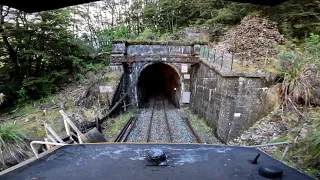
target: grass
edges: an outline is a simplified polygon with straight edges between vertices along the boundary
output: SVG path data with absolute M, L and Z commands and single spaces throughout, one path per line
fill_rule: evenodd
M 296 152 L 298 147 L 296 146 L 292 148 L 288 151 L 288 153 L 285 158 L 283 162 L 285 164 L 288 166 L 303 172 L 308 175 L 314 178 L 316 178 L 315 176 L 319 171 L 319 169 L 315 167 L 303 167 L 302 164 L 296 162 L 293 157 L 294 153 Z M 281 157 L 283 153 L 284 149 L 284 147 L 282 147 L 277 150 L 272 152 L 268 154 L 275 159 L 280 160 Z
M 296 137 L 298 137 L 297 141 L 293 144 L 288 153 L 284 161 L 284 163 L 291 167 L 302 171 L 310 176 L 315 178 L 316 173 L 319 173 L 320 159 L 320 108 L 309 108 L 305 116 L 306 116 L 304 120 L 300 122 L 297 121 L 295 116 L 292 116 L 292 114 L 287 114 L 285 118 L 282 119 L 287 122 L 291 122 L 289 127 L 289 131 L 272 142 L 285 142 L 283 141 L 293 142 Z M 280 159 L 284 149 L 284 146 L 280 146 L 276 151 L 270 153 L 271 156 L 276 159 Z M 308 133 L 305 139 L 302 139 L 299 135 L 300 131 L 302 127 L 306 128 L 308 129 Z
M 120 74 L 116 73 L 109 72 L 103 75 L 103 76 L 106 81 L 105 80 L 105 85 L 114 86 L 118 83 L 118 80 L 120 80 L 121 76 Z
M 243 66 L 237 63 L 234 63 L 232 66 L 232 71 L 240 72 L 244 71 L 249 72 L 257 72 L 258 70 L 258 69 L 252 66 L 246 67 L 247 66 Z
M 186 109 L 186 113 L 191 126 L 195 132 L 199 137 L 203 143 L 214 144 L 220 143 L 216 140 L 216 129 L 213 128 L 209 126 L 207 122 L 204 118 L 200 118 L 200 117 L 194 114 L 188 109 L 187 111 Z
M 7 166 L 15 165 L 12 162 L 25 159 L 28 155 L 32 156 L 30 149 L 26 146 L 20 145 L 25 141 L 38 140 L 42 141 L 46 134 L 45 135 L 44 121 L 55 130 L 57 134 L 62 135 L 66 134 L 61 116 L 59 112 L 59 107 L 51 109 L 55 104 L 59 106 L 61 102 L 65 102 L 65 107 L 68 112 L 81 114 L 87 120 L 92 120 L 95 116 L 96 104 L 89 108 L 79 108 L 74 104 L 76 93 L 73 92 L 75 88 L 79 88 L 78 81 L 60 92 L 40 99 L 35 101 L 30 101 L 26 103 L 22 103 L 11 108 L 4 109 L 0 109 L 0 134 L 5 140 L 0 140 L 0 148 L 7 147 L 7 150 L 0 149 L 0 171 Z M 110 118 L 106 126 L 110 133 L 107 135 L 111 138 L 117 135 L 129 118 L 135 113 L 132 109 L 128 112 L 121 115 L 115 118 Z M 115 86 L 121 75 L 114 73 L 92 73 L 92 77 L 87 77 L 88 82 L 91 81 L 97 81 L 99 85 L 106 85 Z M 4 159 L 1 153 L 6 157 L 7 164 L 6 166 L 4 163 Z M 10 142 L 10 145 L 7 145 L 2 142 Z M 12 156 L 16 156 L 9 159 L 7 158 Z M 43 109 L 47 109 L 44 114 Z M 14 133 L 18 134 L 15 137 Z M 2 134 L 8 135 L 6 137 Z M 11 153 L 16 151 L 18 153 Z M 13 124 L 8 122 L 14 122 Z M 16 137 L 22 137 L 20 139 Z
M 23 131 L 16 125 L 18 124 L 10 123 L 6 123 L 4 124 L 0 124 L 0 145 L 3 149 L 4 148 L 8 147 L 10 143 L 19 143 L 24 142 L 24 139 L 25 135 Z
M 24 132 L 17 124 L 13 123 L 3 123 L 5 124 L 0 124 L 0 160 L 3 167 L 6 168 L 7 166 L 6 161 L 8 157 L 6 156 L 9 156 L 19 162 L 21 159 L 22 156 L 23 158 L 26 154 L 23 149 L 23 146 L 25 146 L 25 139 L 26 135 Z
M 302 155 L 301 159 L 307 167 L 308 166 L 320 166 L 320 113 L 319 108 L 317 111 L 313 110 L 312 110 L 308 113 L 307 117 L 310 123 L 309 129 L 309 133 L 307 137 L 304 141 L 301 142 L 301 147 L 303 151 L 303 155 Z
M 134 117 L 137 111 L 135 108 L 131 108 L 133 109 L 128 109 L 127 111 L 122 113 L 116 117 L 112 118 L 109 118 L 104 125 L 105 129 L 104 134 L 108 141 L 113 141 L 121 131 L 122 130 L 124 126 L 131 117 Z
M 216 130 L 210 127 L 207 123 L 204 118 L 200 118 L 200 117 L 194 114 L 189 110 L 188 109 L 187 115 L 190 123 L 192 127 L 195 131 L 201 131 L 201 130 L 206 132 L 210 132 L 215 135 L 216 134 Z

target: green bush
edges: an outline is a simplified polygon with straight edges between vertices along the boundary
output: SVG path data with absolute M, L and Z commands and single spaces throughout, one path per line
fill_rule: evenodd
M 250 6 L 244 5 L 242 4 L 232 3 L 227 6 L 223 8 L 218 9 L 215 15 L 212 16 L 214 17 L 206 21 L 206 24 L 211 25 L 213 25 L 217 23 L 223 24 L 232 25 L 236 24 L 240 22 L 242 18 L 249 14 L 254 12 L 257 8 L 254 6 Z
M 27 92 L 24 87 L 21 87 L 21 89 L 17 91 L 18 97 L 18 102 L 21 103 L 26 101 L 29 100 L 29 96 L 28 96 Z
M 215 22 L 218 23 L 224 23 L 229 24 L 227 23 L 232 23 L 238 19 L 236 13 L 237 15 L 237 12 L 233 12 L 231 9 L 227 8 L 221 8 L 223 9 L 219 9 L 218 14 L 214 19 Z
M 3 166 L 3 167 L 7 167 L 7 163 L 4 161 L 6 161 L 9 156 L 19 162 L 22 158 L 26 156 L 26 154 L 24 150 L 25 142 L 25 137 L 26 137 L 24 132 L 17 124 L 11 123 L 3 123 L 5 124 L 0 124 L 0 151 L 1 149 L 0 156 L 0 160 Z
M 159 33 L 153 32 L 152 29 L 148 28 L 145 28 L 143 32 L 139 34 L 139 35 L 136 39 L 136 40 L 143 41 L 153 41 L 158 40 L 160 36 Z
M 311 33 L 309 38 L 307 38 L 306 42 L 304 44 L 304 48 L 312 64 L 314 64 L 317 68 L 319 71 L 320 67 L 320 35 L 315 34 Z
M 215 24 L 213 28 L 209 31 L 209 35 L 210 41 L 218 41 L 224 34 L 226 26 L 222 24 L 218 24 L 220 23 L 216 24 Z
M 163 41 L 173 40 L 172 39 L 172 34 L 168 32 L 166 33 L 165 33 L 160 36 L 160 40 Z
M 312 88 L 311 84 L 310 79 L 305 73 L 308 68 L 306 61 L 298 52 L 282 52 L 278 55 L 279 65 L 276 69 L 278 74 L 282 80 L 280 89 L 283 100 L 285 106 L 289 108 L 294 107 L 297 111 L 297 104 L 303 104 L 308 105 L 310 101 Z
M 305 38 L 308 34 L 312 33 L 319 34 L 320 32 L 320 26 L 319 19 L 320 11 L 319 1 L 313 0 L 291 0 L 281 4 L 277 6 L 271 7 L 264 9 L 264 13 L 272 20 L 278 23 L 280 33 L 285 35 L 289 39 L 294 37 L 300 39 Z
M 99 43 L 99 49 L 102 49 L 107 52 L 111 51 L 112 47 L 112 41 L 115 40 L 127 40 L 131 38 L 131 36 L 129 28 L 124 26 L 116 26 L 118 27 L 110 28 L 106 28 L 101 30 L 97 32 L 97 39 Z
M 131 38 L 131 36 L 130 32 L 128 28 L 124 26 L 119 26 L 115 28 L 114 27 L 113 34 L 113 39 L 118 40 L 127 40 Z

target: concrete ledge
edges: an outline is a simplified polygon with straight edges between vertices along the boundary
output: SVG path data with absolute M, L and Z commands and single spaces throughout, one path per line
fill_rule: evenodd
M 257 78 L 264 78 L 268 77 L 269 73 L 253 72 L 247 72 L 243 71 L 239 72 L 230 71 L 229 69 L 222 68 L 218 65 L 212 64 L 214 65 L 209 65 L 209 64 L 201 60 L 200 59 L 200 63 L 204 64 L 206 66 L 211 69 L 215 71 L 220 75 L 223 77 L 240 77 Z
M 182 46 L 192 46 L 197 44 L 200 45 L 208 45 L 208 43 L 207 42 L 197 41 L 190 42 L 174 41 L 151 41 L 153 42 L 147 41 L 121 41 L 116 40 L 112 41 L 112 44 L 120 44 L 125 43 L 126 46 L 131 45 L 165 45 Z

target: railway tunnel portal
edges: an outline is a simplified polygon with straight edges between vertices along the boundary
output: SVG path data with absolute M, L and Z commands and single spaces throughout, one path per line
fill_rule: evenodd
M 162 95 L 166 97 L 175 107 L 180 107 L 181 87 L 181 78 L 179 72 L 177 72 L 176 68 L 169 64 L 161 63 L 152 63 L 144 65 L 146 66 L 141 69 L 138 79 L 137 89 L 139 104 L 142 108 L 146 102 L 149 102 L 150 98 L 155 96 Z
M 200 59 L 196 55 L 200 53 L 200 46 L 205 43 L 200 42 L 196 43 L 166 42 L 137 42 L 115 41 L 113 43 L 110 62 L 111 62 L 110 68 L 124 71 L 124 76 L 122 82 L 122 88 L 130 92 L 126 103 L 136 103 L 139 107 L 143 107 L 145 103 L 152 97 L 160 93 L 166 97 L 175 107 L 179 108 L 189 104 L 190 100 L 190 78 L 191 76 L 190 71 L 192 65 L 199 63 Z
M 128 94 L 124 100 L 125 104 L 135 105 L 142 108 L 160 94 L 172 103 L 176 108 L 187 107 L 196 114 L 206 120 L 208 125 L 216 129 L 216 136 L 223 142 L 227 142 L 238 136 L 242 132 L 252 126 L 255 122 L 268 113 L 268 110 L 263 101 L 261 94 L 261 90 L 267 85 L 265 81 L 267 74 L 256 72 L 235 72 L 220 65 L 219 59 L 215 58 L 214 63 L 210 60 L 209 56 L 218 57 L 219 53 L 213 54 L 208 49 L 207 43 L 197 42 L 188 43 L 182 42 L 139 42 L 114 41 L 112 45 L 112 50 L 110 58 L 110 71 L 120 71 L 123 75 L 113 98 L 113 104 L 117 103 L 123 94 Z M 207 54 L 207 58 L 202 56 Z

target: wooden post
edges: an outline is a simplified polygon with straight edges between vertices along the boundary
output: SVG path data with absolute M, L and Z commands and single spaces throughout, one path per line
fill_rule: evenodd
M 101 133 L 102 133 L 102 131 L 101 127 L 99 123 L 99 118 L 96 117 L 95 120 L 97 130 Z
M 126 112 L 126 108 L 127 110 L 126 105 L 125 99 L 123 99 L 123 102 L 124 106 L 123 107 L 125 112 Z M 125 93 L 120 94 L 123 96 Z

